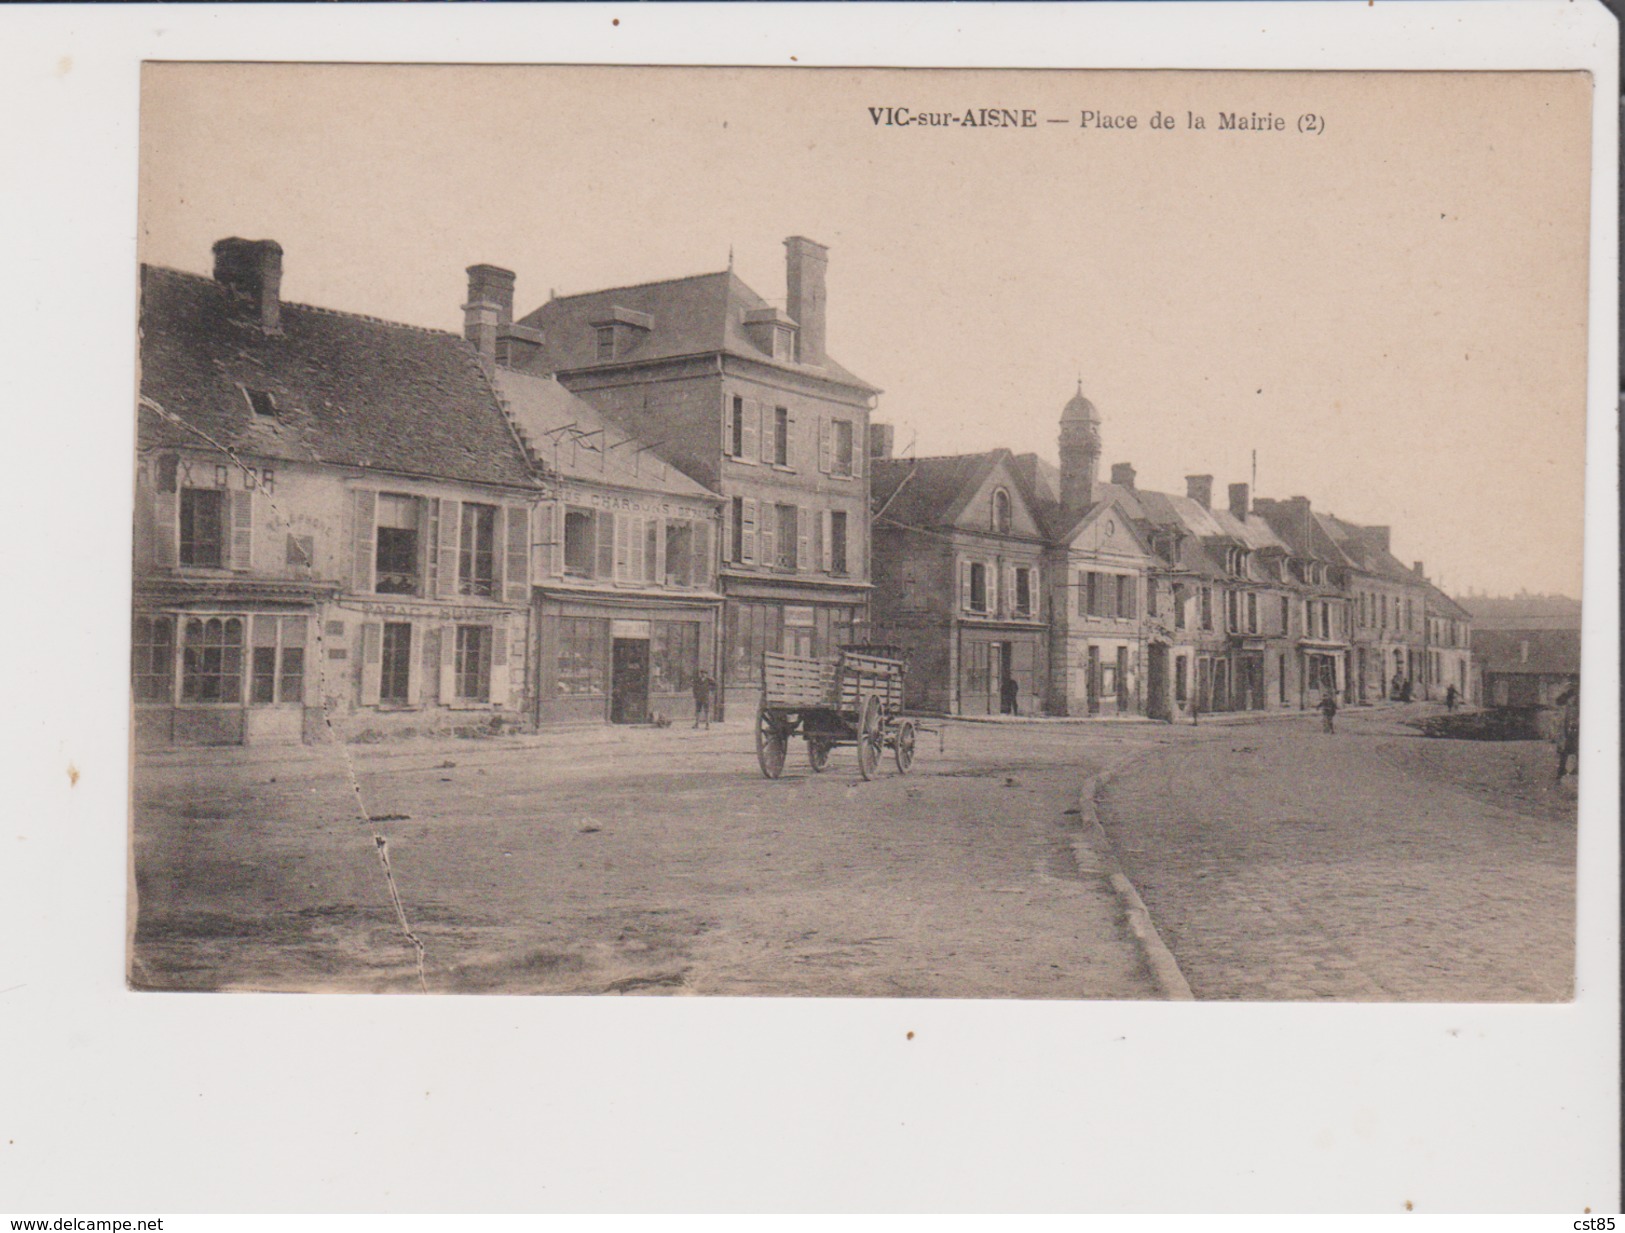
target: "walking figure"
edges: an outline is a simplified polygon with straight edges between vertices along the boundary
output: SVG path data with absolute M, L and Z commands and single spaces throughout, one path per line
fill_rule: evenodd
M 1447 687 L 1445 700 L 1448 712 L 1452 712 L 1456 709 L 1459 699 L 1459 692 L 1456 685 L 1452 684 Z
M 1556 777 L 1559 782 L 1567 772 L 1570 757 L 1574 758 L 1577 775 L 1579 748 L 1579 720 L 1578 683 L 1572 683 L 1555 699 L 1561 710 L 1556 740 L 1558 757 Z
M 1001 683 L 1001 713 L 1008 715 L 1018 715 L 1018 699 L 1019 685 L 1017 680 L 1012 676 L 1006 676 Z
M 1334 733 L 1334 720 L 1338 707 L 1335 693 L 1332 689 L 1328 688 L 1323 690 L 1322 696 L 1317 708 L 1323 713 L 1323 732 L 1328 733 Z
M 711 711 L 715 688 L 715 682 L 708 672 L 702 670 L 694 677 L 693 688 L 693 696 L 695 708 L 694 728 L 699 728 L 703 725 L 707 731 L 710 725 Z

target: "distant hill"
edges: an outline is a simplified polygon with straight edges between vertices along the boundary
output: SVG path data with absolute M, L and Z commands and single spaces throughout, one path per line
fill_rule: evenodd
M 1581 616 L 1581 601 L 1567 596 L 1522 594 L 1514 596 L 1477 596 L 1455 597 L 1455 601 L 1472 614 L 1475 627 L 1481 629 L 1521 629 L 1526 630 L 1579 629 Z

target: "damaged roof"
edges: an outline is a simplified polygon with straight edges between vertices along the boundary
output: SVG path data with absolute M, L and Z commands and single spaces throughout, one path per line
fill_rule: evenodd
M 717 500 L 721 498 L 673 467 L 647 444 L 637 441 L 551 377 L 497 367 L 493 379 L 504 406 L 537 463 L 548 472 L 583 481 L 645 491 Z
M 141 393 L 190 429 L 142 405 L 138 431 L 142 447 L 194 448 L 211 443 L 254 456 L 509 486 L 535 486 L 532 470 L 471 345 L 456 335 L 328 309 L 283 302 L 277 334 L 262 330 L 243 296 L 211 278 L 160 267 L 143 266 L 141 289 Z

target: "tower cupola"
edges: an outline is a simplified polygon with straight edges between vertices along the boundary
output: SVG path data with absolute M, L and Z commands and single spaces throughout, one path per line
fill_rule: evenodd
M 1061 503 L 1067 514 L 1080 514 L 1093 503 L 1102 452 L 1099 412 L 1083 394 L 1080 379 L 1076 393 L 1064 406 L 1060 423 L 1059 448 L 1061 487 Z

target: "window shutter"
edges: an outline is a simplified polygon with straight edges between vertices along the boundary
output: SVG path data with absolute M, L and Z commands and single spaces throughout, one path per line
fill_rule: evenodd
M 614 552 L 615 518 L 613 512 L 600 509 L 595 512 L 593 522 L 594 535 L 595 565 L 594 575 L 598 578 L 608 580 L 614 577 Z
M 382 623 L 368 621 L 361 624 L 362 642 L 362 671 L 360 703 L 364 706 L 376 706 L 380 703 Z
M 819 433 L 818 446 L 819 470 L 825 474 L 830 474 L 832 466 L 832 425 L 828 416 L 819 416 Z
M 725 501 L 720 509 L 721 551 L 724 563 L 731 562 L 733 558 L 733 501 Z
M 456 625 L 448 624 L 441 627 L 440 632 L 439 680 L 438 687 L 439 703 L 444 706 L 449 705 L 455 700 L 455 669 Z
M 457 591 L 460 502 L 449 499 L 439 499 L 439 512 L 438 574 L 435 593 L 441 598 L 454 598 Z
M 564 571 L 564 539 L 565 505 L 561 499 L 544 508 L 543 525 L 550 528 L 548 535 L 549 545 L 547 556 L 549 563 L 548 573 L 555 577 L 562 576 Z
M 777 525 L 779 510 L 776 505 L 764 502 L 758 504 L 758 560 L 761 565 L 772 569 L 777 563 Z
M 740 460 L 754 462 L 757 456 L 758 444 L 759 406 L 754 400 L 744 399 L 741 405 L 741 447 Z
M 614 520 L 613 576 L 616 581 L 624 581 L 629 575 L 629 542 L 633 520 L 629 517 L 621 517 Z
M 352 588 L 355 592 L 369 594 L 374 590 L 374 571 L 376 559 L 374 543 L 376 512 L 376 493 L 369 490 L 358 490 L 353 493 L 353 547 Z
M 743 527 L 741 539 L 742 549 L 741 558 L 744 563 L 754 563 L 757 559 L 757 528 L 756 524 L 758 503 L 753 499 L 745 498 L 742 503 Z
M 797 527 L 797 538 L 795 564 L 798 573 L 813 569 L 813 560 L 811 550 L 811 533 L 812 511 L 804 507 L 797 507 L 796 515 Z
M 523 506 L 508 506 L 507 511 L 507 555 L 504 594 L 509 603 L 525 603 L 528 599 L 530 586 L 529 575 L 530 540 L 530 510 Z
M 1130 575 L 1127 580 L 1126 589 L 1126 616 L 1132 619 L 1138 617 L 1138 576 Z
M 692 577 L 695 586 L 709 589 L 713 584 L 714 573 L 711 543 L 711 524 L 706 521 L 697 521 L 694 526 Z
M 652 579 L 658 586 L 665 586 L 671 574 L 675 573 L 679 575 L 687 574 L 692 581 L 694 566 L 692 559 L 688 564 L 688 569 L 684 571 L 682 562 L 677 562 L 675 570 L 668 558 L 668 524 L 664 519 L 656 518 L 651 520 L 654 550 L 653 557 Z M 690 552 L 692 555 L 692 538 L 690 544 Z
M 985 565 L 985 572 L 987 593 L 985 597 L 985 607 L 989 615 L 997 617 L 1000 613 L 1002 597 L 1000 586 L 1000 578 L 1001 570 L 998 563 L 994 561 Z
M 971 606 L 972 595 L 971 580 L 971 563 L 962 559 L 959 564 L 960 575 L 961 608 L 968 611 Z
M 864 434 L 858 434 L 857 429 L 860 425 L 854 421 L 852 425 L 852 442 L 850 475 L 854 478 L 859 478 L 863 477 L 867 443 L 864 439 Z
M 156 566 L 162 568 L 175 568 L 178 563 L 178 494 L 173 483 L 167 492 L 161 487 L 152 495 L 153 527 L 153 559 Z
M 824 573 L 832 572 L 833 556 L 832 511 L 824 510 L 819 512 L 819 520 L 817 552 L 819 559 L 819 567 Z
M 787 418 L 786 443 L 786 466 L 793 469 L 796 465 L 797 458 L 796 441 L 796 433 L 797 419 L 792 412 Z
M 409 705 L 420 706 L 423 700 L 425 670 L 427 666 L 425 659 L 426 648 L 423 644 L 426 640 L 426 630 L 413 622 L 409 638 L 408 689 L 407 698 Z
M 508 629 L 503 625 L 496 625 L 490 630 L 492 639 L 489 701 L 494 704 L 504 705 L 508 703 L 511 671 L 508 662 Z
M 731 455 L 732 439 L 732 398 L 725 385 L 721 394 L 721 454 L 726 457 Z
M 1085 616 L 1090 614 L 1090 603 L 1093 575 L 1087 572 L 1081 572 L 1078 576 L 1077 607 L 1077 615 Z
M 1003 594 L 1010 614 L 1014 615 L 1018 606 L 1019 596 L 1016 580 L 1016 567 L 1012 565 L 1006 565 L 1003 572 Z
M 760 424 L 759 446 L 760 450 L 759 456 L 762 462 L 771 464 L 775 461 L 776 429 L 775 408 L 768 402 L 759 402 L 757 408 Z

